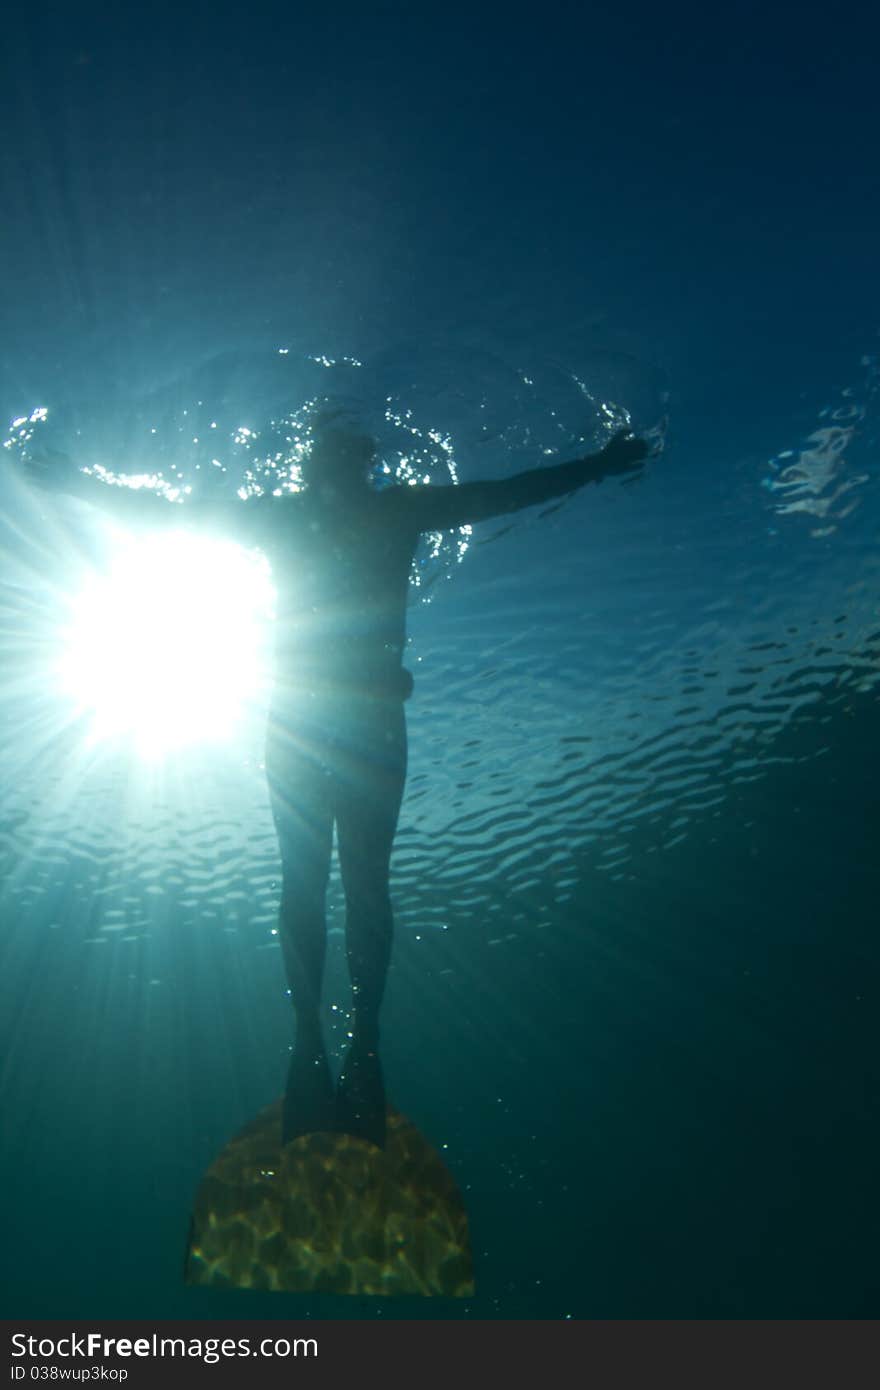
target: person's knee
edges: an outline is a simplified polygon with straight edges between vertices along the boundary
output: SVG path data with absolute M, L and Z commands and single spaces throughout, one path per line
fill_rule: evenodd
M 366 920 L 383 919 L 391 915 L 391 899 L 387 876 L 382 879 L 357 878 L 350 882 L 344 884 L 346 908 L 349 920 L 356 918 Z
M 283 868 L 280 901 L 280 911 L 283 919 L 291 919 L 319 917 L 323 920 L 329 876 L 328 868 L 316 867 L 310 872 L 301 866 L 296 870 Z

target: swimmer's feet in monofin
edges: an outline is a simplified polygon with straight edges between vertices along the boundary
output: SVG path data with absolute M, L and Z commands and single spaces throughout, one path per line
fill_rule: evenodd
M 336 1130 L 370 1142 L 380 1149 L 384 1149 L 386 1136 L 386 1101 L 383 1077 L 377 1043 L 360 1040 L 356 1034 L 346 1058 L 338 1082 L 336 1096 Z
M 298 1042 L 291 1057 L 284 1100 L 282 1122 L 282 1145 L 286 1145 L 300 1136 L 320 1131 L 333 1131 L 336 1127 L 336 1101 L 330 1068 L 322 1044 L 313 1042 L 306 1046 Z

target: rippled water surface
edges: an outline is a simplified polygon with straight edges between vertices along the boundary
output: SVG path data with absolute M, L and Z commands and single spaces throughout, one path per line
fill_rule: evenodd
M 436 561 L 433 586 L 411 604 L 410 774 L 392 869 L 398 936 L 385 1013 L 390 1095 L 443 1150 L 470 1199 L 486 1316 L 615 1315 L 615 1307 L 660 1315 L 834 1310 L 827 1289 L 810 1305 L 810 1279 L 780 1292 L 769 1269 L 724 1283 L 724 1262 L 781 1261 L 808 1244 L 802 1215 L 824 1182 L 834 1127 L 841 1143 L 866 1143 L 873 911 L 878 643 L 877 375 L 867 358 L 846 390 L 805 410 L 782 454 L 762 455 L 760 438 L 738 453 L 712 442 L 698 457 L 677 446 L 674 411 L 666 447 L 636 484 L 604 483 L 539 516 L 480 529 Z M 18 1153 L 43 1176 L 16 1226 L 24 1288 L 40 1287 L 43 1256 L 28 1243 L 31 1228 L 60 1230 L 59 1295 L 76 1312 L 75 1270 L 119 1310 L 137 1311 L 104 1283 L 118 1254 L 104 1226 L 90 1237 L 90 1210 L 132 1223 L 126 1289 L 160 1312 L 228 1315 L 166 1291 L 166 1265 L 177 1258 L 191 1187 L 221 1141 L 281 1088 L 290 1026 L 275 923 L 280 871 L 262 768 L 263 708 L 258 703 L 230 742 L 144 766 L 124 744 L 91 748 L 44 677 L 58 587 L 101 548 L 93 515 L 53 504 L 50 542 L 35 501 L 22 491 L 4 579 L 2 890 L 7 1120 Z M 572 384 L 549 383 L 543 402 L 513 394 L 529 370 L 496 360 L 470 375 L 468 401 L 398 383 L 451 445 L 462 480 L 563 455 L 577 440 L 558 423 Z M 338 1061 L 348 1020 L 340 884 L 330 886 L 331 953 L 326 1019 Z M 639 428 L 660 399 L 644 368 L 615 366 Z M 839 1222 L 818 1214 L 815 1257 L 829 1260 L 853 1215 L 842 1192 Z M 52 438 L 87 465 L 99 447 L 84 415 Z M 593 427 L 601 439 L 610 366 L 594 362 Z M 164 415 L 151 403 L 167 462 L 186 382 Z M 697 1289 L 689 1267 L 703 1259 L 721 1290 Z M 639 1273 L 635 1236 L 666 1251 Z M 834 1094 L 809 1133 L 815 1087 Z M 592 1244 L 603 1253 L 607 1285 L 586 1256 Z M 574 1245 L 566 1235 L 574 1211 L 582 1226 Z

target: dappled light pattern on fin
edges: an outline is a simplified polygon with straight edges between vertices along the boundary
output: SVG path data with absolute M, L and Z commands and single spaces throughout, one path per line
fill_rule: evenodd
M 379 1296 L 410 1295 L 465 1297 L 475 1292 L 467 1218 L 461 1195 L 438 1154 L 411 1123 L 389 1107 L 385 1150 L 347 1134 L 314 1133 L 281 1147 L 281 1101 L 265 1109 L 224 1148 L 206 1172 L 196 1196 L 185 1267 L 186 1284 L 249 1289 Z

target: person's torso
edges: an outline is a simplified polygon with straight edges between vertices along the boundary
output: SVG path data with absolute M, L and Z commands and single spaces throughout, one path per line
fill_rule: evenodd
M 259 540 L 269 560 L 278 596 L 276 639 L 276 678 L 279 683 L 352 690 L 391 687 L 398 681 L 406 637 L 406 604 L 411 568 L 418 538 L 401 503 L 391 493 L 374 492 L 358 500 L 356 507 L 332 509 L 308 502 L 308 494 L 283 500 Z

